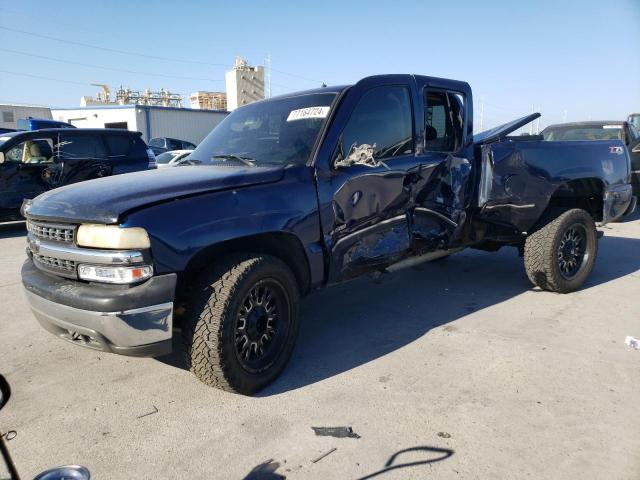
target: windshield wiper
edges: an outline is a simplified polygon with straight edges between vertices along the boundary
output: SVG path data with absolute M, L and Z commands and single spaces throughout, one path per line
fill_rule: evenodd
M 245 157 L 231 154 L 222 154 L 218 155 L 212 155 L 212 159 L 235 160 L 239 162 L 243 163 L 248 166 L 256 166 L 255 160 L 249 157 Z

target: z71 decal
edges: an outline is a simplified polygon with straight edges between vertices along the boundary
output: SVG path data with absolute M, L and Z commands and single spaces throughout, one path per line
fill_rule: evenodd
M 615 154 L 620 155 L 624 153 L 623 147 L 621 146 L 611 146 L 609 147 L 609 151 L 611 154 Z

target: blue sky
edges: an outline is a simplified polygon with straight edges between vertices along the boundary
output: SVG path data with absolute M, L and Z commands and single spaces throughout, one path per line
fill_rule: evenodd
M 479 123 L 480 97 L 484 97 L 484 128 L 490 127 L 531 111 L 532 105 L 543 114 L 541 126 L 566 120 L 621 119 L 640 110 L 640 0 L 576 1 L 411 1 L 247 1 L 120 1 L 102 2 L 80 1 L 0 0 L 0 101 L 70 107 L 78 106 L 81 95 L 95 95 L 97 89 L 89 83 L 107 83 L 114 90 L 121 85 L 137 90 L 166 88 L 185 95 L 197 90 L 224 90 L 224 73 L 236 55 L 244 56 L 253 64 L 262 64 L 266 56 L 271 55 L 273 95 L 318 86 L 323 82 L 331 84 L 353 83 L 364 76 L 381 73 L 415 73 L 469 81 L 474 91 L 476 119 Z M 78 44 L 95 45 L 103 49 L 91 48 Z M 139 54 L 130 56 L 113 50 Z

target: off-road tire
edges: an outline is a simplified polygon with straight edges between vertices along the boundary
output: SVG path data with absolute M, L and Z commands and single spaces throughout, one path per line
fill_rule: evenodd
M 295 276 L 284 262 L 272 256 L 256 254 L 234 254 L 217 263 L 202 273 L 195 283 L 186 311 L 183 331 L 187 366 L 205 384 L 235 393 L 250 395 L 262 389 L 274 380 L 284 368 L 292 353 L 298 330 L 298 308 L 300 296 Z M 286 297 L 286 305 L 289 322 L 288 334 L 280 352 L 264 371 L 250 372 L 242 364 L 236 353 L 236 317 L 246 296 L 257 283 L 263 281 L 274 281 L 283 287 Z
M 589 213 L 581 209 L 573 209 L 565 211 L 555 211 L 546 216 L 542 223 L 543 225 L 526 238 L 524 250 L 524 263 L 526 272 L 529 279 L 533 284 L 545 290 L 563 293 L 575 291 L 581 287 L 589 275 L 594 265 L 597 253 L 597 233 L 594 221 Z M 558 261 L 558 252 L 560 244 L 566 232 L 576 225 L 584 227 L 586 254 L 577 272 L 569 278 L 562 274 Z

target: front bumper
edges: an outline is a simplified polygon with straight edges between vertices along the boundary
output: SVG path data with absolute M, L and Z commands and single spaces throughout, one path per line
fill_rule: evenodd
M 101 351 L 133 356 L 157 356 L 170 353 L 172 346 L 173 302 L 177 276 L 173 274 L 156 276 L 137 286 L 118 286 L 86 283 L 51 275 L 39 270 L 29 258 L 22 266 L 22 279 L 27 299 L 36 318 L 45 329 L 65 340 L 78 345 Z

